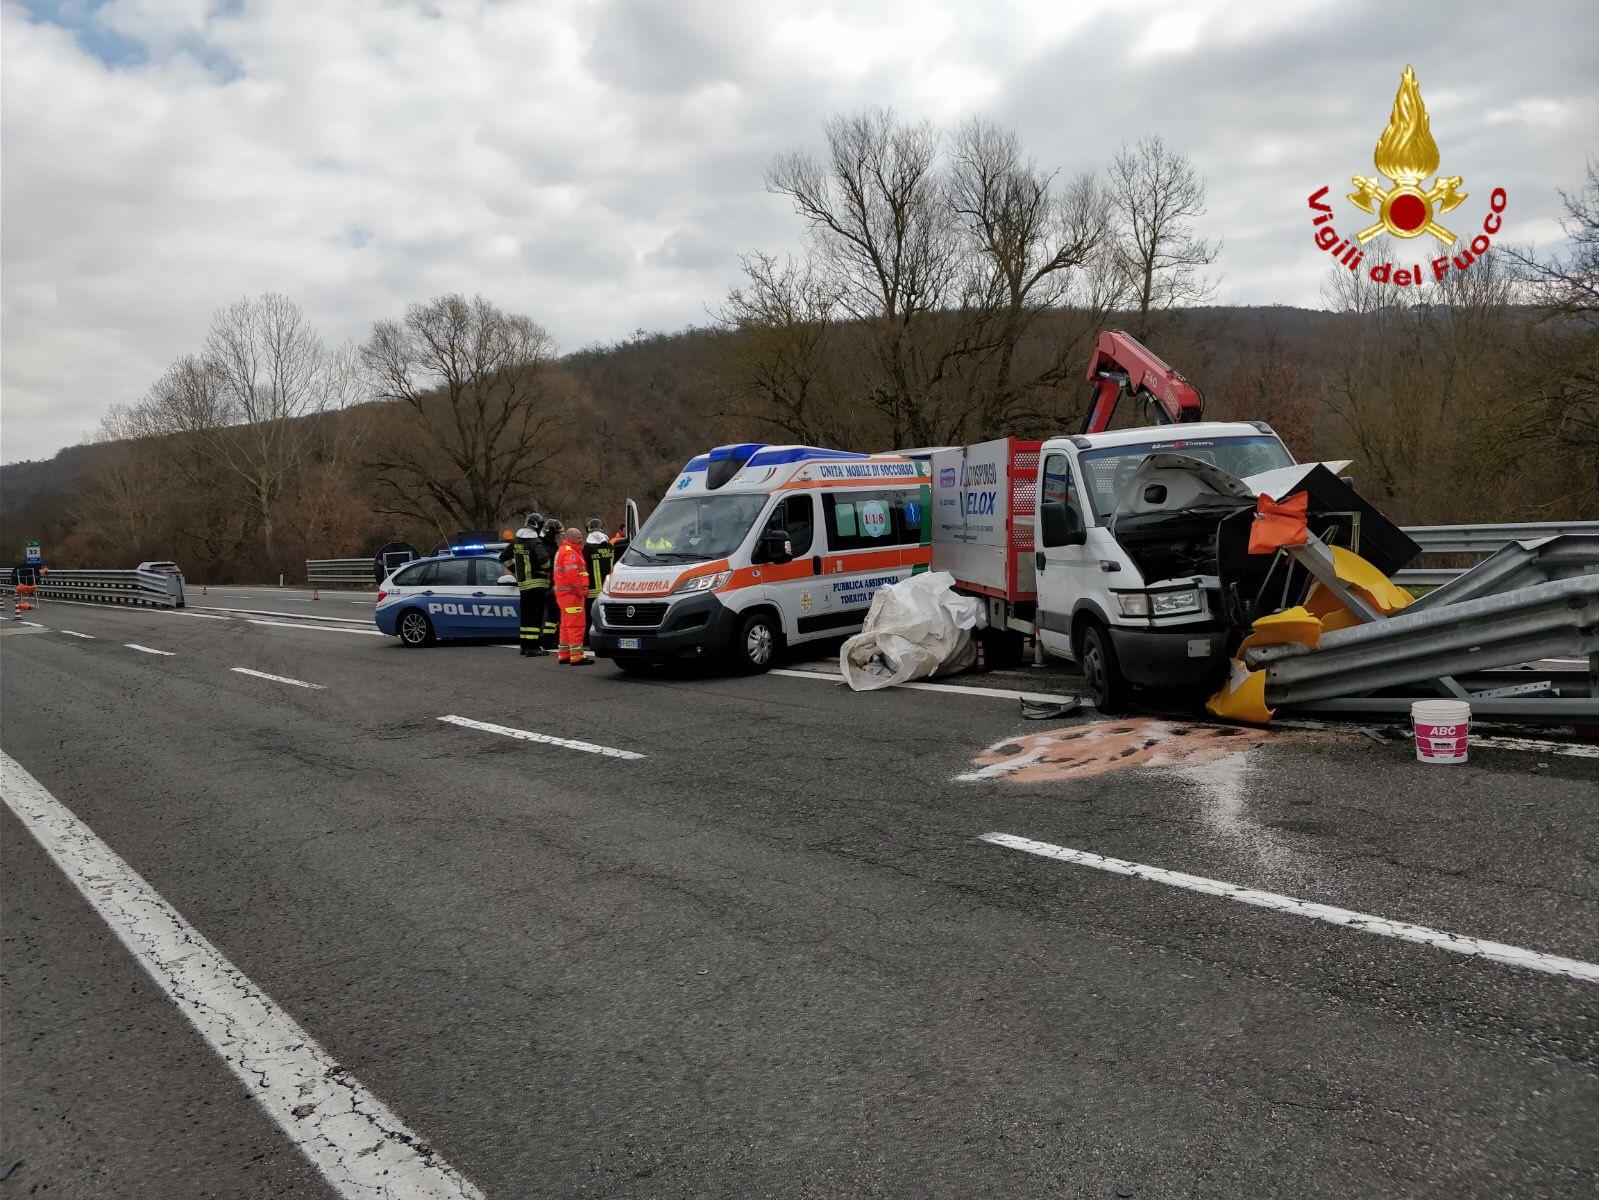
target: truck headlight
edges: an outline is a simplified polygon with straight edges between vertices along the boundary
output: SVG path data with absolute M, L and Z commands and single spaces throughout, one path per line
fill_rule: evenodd
M 1157 616 L 1197 613 L 1202 610 L 1201 596 L 1199 589 L 1186 589 L 1182 590 L 1151 593 L 1152 615 Z
M 1150 615 L 1150 599 L 1148 594 L 1142 593 L 1126 593 L 1118 595 L 1118 601 L 1121 616 L 1146 617 Z
M 687 580 L 675 587 L 671 594 L 676 595 L 713 591 L 725 585 L 731 577 L 732 571 L 723 571 L 710 574 L 697 576 Z

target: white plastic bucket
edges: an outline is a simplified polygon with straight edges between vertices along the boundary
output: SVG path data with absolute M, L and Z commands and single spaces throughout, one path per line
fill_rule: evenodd
M 1468 702 L 1457 700 L 1427 700 L 1414 702 L 1411 710 L 1418 761 L 1430 763 L 1463 763 L 1467 761 L 1470 721 L 1470 706 Z

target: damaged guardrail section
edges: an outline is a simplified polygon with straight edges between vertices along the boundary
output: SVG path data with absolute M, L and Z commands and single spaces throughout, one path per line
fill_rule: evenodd
M 1585 657 L 1599 653 L 1599 574 L 1586 574 L 1453 603 L 1444 603 L 1325 634 L 1315 649 L 1293 644 L 1258 647 L 1246 653 L 1249 666 L 1266 671 L 1266 696 L 1270 705 L 1297 704 L 1339 697 L 1354 697 L 1371 691 L 1556 657 Z M 1599 711 L 1599 700 L 1589 697 L 1542 697 L 1539 706 L 1570 710 L 1575 715 Z

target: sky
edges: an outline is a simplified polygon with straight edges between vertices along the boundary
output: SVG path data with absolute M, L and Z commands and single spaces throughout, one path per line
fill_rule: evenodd
M 786 201 L 763 191 L 762 169 L 779 151 L 820 148 L 825 118 L 869 104 L 951 128 L 975 113 L 1015 128 L 1038 161 L 1066 176 L 1101 168 L 1122 144 L 1153 132 L 1190 157 L 1209 182 L 1201 233 L 1223 239 L 1218 303 L 1317 305 L 1328 261 L 1311 243 L 1307 195 L 1328 184 L 1349 232 L 1360 215 L 1342 200 L 1351 173 L 1373 174 L 1371 157 L 1405 64 L 1414 64 L 1445 172 L 1465 177 L 1456 225 L 1477 227 L 1494 186 L 1509 194 L 1502 240 L 1558 246 L 1559 187 L 1577 188 L 1599 144 L 1599 6 L 1591 2 L 1394 4 L 1389 0 L 1306 3 L 1247 0 L 985 0 L 981 3 L 741 0 L 381 0 L 2 0 L 0 45 L 0 460 L 45 457 L 92 434 L 109 405 L 134 402 L 174 357 L 198 350 L 217 307 L 270 289 L 298 301 L 330 344 L 363 338 L 373 322 L 443 292 L 479 293 L 546 326 L 563 351 L 701 324 L 737 279 L 740 252 L 796 250 L 803 230 Z

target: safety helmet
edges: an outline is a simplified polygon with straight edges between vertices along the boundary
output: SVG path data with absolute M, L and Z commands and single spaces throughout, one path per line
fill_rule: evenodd
M 544 518 L 542 514 L 535 511 L 527 514 L 525 523 L 525 527 L 533 530 L 537 530 L 541 529 L 544 523 Z M 521 536 L 520 531 L 518 536 Z
M 532 540 L 537 536 L 532 528 L 525 526 L 520 528 L 516 532 L 516 538 L 520 540 Z
M 560 534 L 562 531 L 562 526 L 560 520 L 554 517 L 549 517 L 544 521 L 543 532 L 546 534 Z
M 586 530 L 590 532 L 603 531 L 604 527 L 603 521 L 597 517 L 589 517 L 586 523 Z

